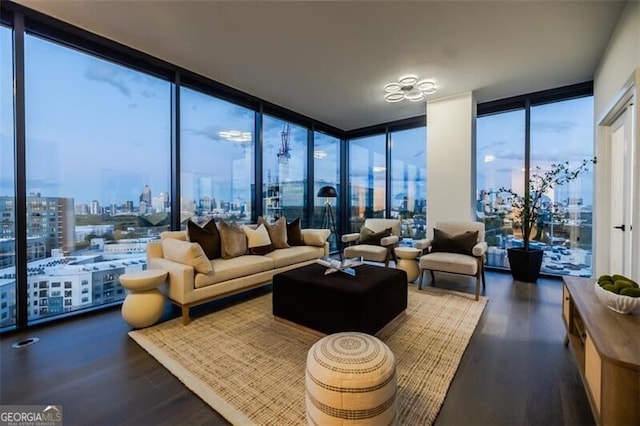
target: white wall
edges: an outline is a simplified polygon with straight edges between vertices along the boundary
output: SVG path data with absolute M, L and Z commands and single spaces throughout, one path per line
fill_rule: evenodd
M 625 85 L 634 74 L 639 75 L 640 63 L 640 2 L 632 0 L 628 2 L 597 68 L 594 78 L 594 115 L 596 131 L 595 136 L 595 152 L 599 162 L 595 170 L 594 242 L 594 277 L 606 273 L 616 273 L 609 270 L 609 235 L 611 231 L 609 216 L 609 191 L 610 179 L 608 138 L 606 129 L 597 126 L 620 97 Z M 640 163 L 640 125 L 636 125 L 635 134 L 631 138 L 635 140 L 636 150 L 636 171 Z M 634 232 L 633 243 L 636 254 L 640 252 L 640 235 Z M 636 194 L 636 217 L 634 221 L 637 229 L 640 220 L 640 202 Z M 640 123 L 640 108 L 636 107 L 636 123 Z M 640 188 L 640 174 L 636 174 L 636 182 Z M 636 275 L 640 275 L 636 264 Z M 638 258 L 635 262 L 640 262 Z
M 626 81 L 640 64 L 640 1 L 629 1 L 622 14 L 605 52 L 596 70 L 594 78 L 594 107 L 596 123 L 600 120 Z
M 474 220 L 475 209 L 473 203 L 475 199 L 475 132 L 476 102 L 471 92 L 467 92 L 451 97 L 427 102 L 427 184 L 427 210 L 428 236 L 432 235 L 432 229 L 436 222 L 444 220 Z

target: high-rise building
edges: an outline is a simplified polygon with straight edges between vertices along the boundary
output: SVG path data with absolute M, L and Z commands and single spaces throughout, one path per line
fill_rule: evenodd
M 152 193 L 150 187 L 147 185 L 145 185 L 139 199 L 140 203 L 144 202 L 147 206 L 151 206 L 152 204 Z

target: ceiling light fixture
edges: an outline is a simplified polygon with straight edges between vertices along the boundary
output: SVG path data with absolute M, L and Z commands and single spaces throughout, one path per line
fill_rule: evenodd
M 219 131 L 219 136 L 230 141 L 235 142 L 242 143 L 251 141 L 252 137 L 251 132 L 243 132 L 236 130 L 231 130 L 229 131 Z
M 397 82 L 390 83 L 384 86 L 385 93 L 385 100 L 392 103 L 399 102 L 406 99 L 413 102 L 419 102 L 425 100 L 426 95 L 435 93 L 437 90 L 436 83 L 431 80 L 419 80 L 417 76 L 410 75 L 399 77 Z

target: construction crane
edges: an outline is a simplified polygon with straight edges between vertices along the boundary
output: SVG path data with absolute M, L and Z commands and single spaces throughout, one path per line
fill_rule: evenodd
M 291 157 L 291 149 L 289 143 L 290 131 L 290 127 L 289 123 L 285 123 L 282 130 L 281 135 L 281 146 L 277 154 L 278 159 L 280 180 L 282 182 L 288 181 L 289 167 L 289 160 Z

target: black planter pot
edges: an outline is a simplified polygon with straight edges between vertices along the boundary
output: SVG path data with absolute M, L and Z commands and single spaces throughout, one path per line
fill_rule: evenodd
M 513 279 L 518 281 L 535 283 L 539 277 L 543 255 L 543 250 L 539 249 L 530 249 L 526 252 L 524 248 L 511 248 L 507 249 L 510 268 Z

